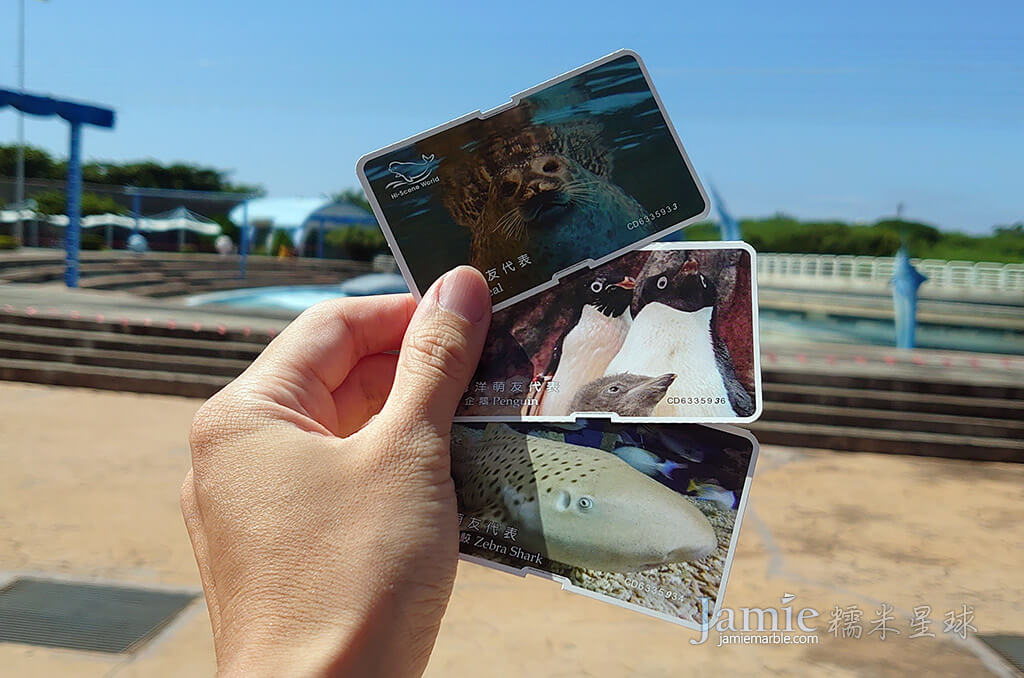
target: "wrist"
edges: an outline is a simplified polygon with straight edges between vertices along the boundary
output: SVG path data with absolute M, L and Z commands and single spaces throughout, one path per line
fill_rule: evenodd
M 357 635 L 342 628 L 327 629 L 317 632 L 301 628 L 301 624 L 281 625 L 259 631 L 247 629 L 238 634 L 245 644 L 236 647 L 228 643 L 222 652 L 218 652 L 218 678 L 226 678 L 267 676 L 276 678 L 346 676 L 362 675 L 353 670 L 353 661 L 359 654 Z

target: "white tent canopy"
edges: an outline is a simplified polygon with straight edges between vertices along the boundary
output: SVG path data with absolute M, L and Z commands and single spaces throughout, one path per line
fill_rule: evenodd
M 182 206 L 180 206 L 172 210 L 140 219 L 139 229 L 148 232 L 164 232 L 176 230 L 188 230 L 204 235 L 214 236 L 220 235 L 222 231 L 221 226 L 212 220 L 193 212 Z
M 184 207 L 178 207 L 170 211 L 138 219 L 138 227 L 140 231 L 154 233 L 180 230 L 192 231 L 203 235 L 214 236 L 220 235 L 222 231 L 221 226 L 215 222 Z M 66 227 L 70 219 L 65 215 L 44 216 L 29 210 L 0 210 L 0 224 L 19 220 L 28 221 L 35 219 L 60 227 Z M 136 226 L 136 218 L 129 216 L 107 213 L 107 214 L 84 216 L 81 220 L 82 228 L 100 228 L 110 226 L 117 226 L 133 230 Z

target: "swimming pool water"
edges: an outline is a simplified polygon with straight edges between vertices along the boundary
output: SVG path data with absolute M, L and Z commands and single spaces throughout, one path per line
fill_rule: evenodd
M 240 309 L 263 310 L 281 310 L 298 313 L 321 301 L 341 297 L 404 292 L 408 290 L 400 274 L 374 273 L 355 277 L 340 284 L 301 286 L 280 286 L 235 290 L 192 296 L 186 302 L 191 305 L 221 304 Z M 797 341 L 895 346 L 895 329 L 892 321 L 883 319 L 825 316 L 809 317 L 803 313 L 761 308 L 759 321 L 762 343 Z M 924 348 L 971 351 L 1004 354 L 1024 355 L 1024 333 L 1010 330 L 951 326 L 920 323 L 916 335 L 917 347 Z
M 213 304 L 224 305 L 240 309 L 263 310 L 281 310 L 299 312 L 322 301 L 336 298 L 407 292 L 408 289 L 400 275 L 392 273 L 373 273 L 355 277 L 338 284 L 259 287 L 196 295 L 188 298 L 186 304 L 192 306 L 201 306 Z

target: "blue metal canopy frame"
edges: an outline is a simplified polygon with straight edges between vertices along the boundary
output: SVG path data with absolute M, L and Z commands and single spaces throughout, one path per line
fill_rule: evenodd
M 211 200 L 238 199 L 243 211 L 243 224 L 240 228 L 240 259 L 239 266 L 240 270 L 239 277 L 244 279 L 246 275 L 246 261 L 251 240 L 251 228 L 248 223 L 248 201 L 257 195 L 253 193 L 193 190 L 183 189 L 168 189 L 127 186 L 123 188 L 125 194 L 131 197 L 132 203 L 132 211 L 135 221 L 132 234 L 139 233 L 140 221 L 142 217 L 142 197 L 175 198 L 186 200 Z
M 58 116 L 70 124 L 70 137 L 66 191 L 67 195 L 67 214 L 69 221 L 65 236 L 66 261 L 65 284 L 73 288 L 78 286 L 81 215 L 82 170 L 81 163 L 81 126 L 88 125 L 105 128 L 114 128 L 115 112 L 108 108 L 4 89 L 0 89 L 0 110 L 8 106 L 27 114 L 43 117 Z
M 327 224 L 333 224 L 367 226 L 377 226 L 376 218 L 368 211 L 343 199 L 320 207 L 307 217 L 299 230 L 306 231 L 308 227 L 315 224 L 317 229 L 316 257 L 324 259 L 325 229 Z

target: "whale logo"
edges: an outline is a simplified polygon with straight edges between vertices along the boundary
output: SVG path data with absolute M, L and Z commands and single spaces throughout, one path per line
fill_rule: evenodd
M 397 179 L 388 184 L 386 188 L 391 189 L 417 183 L 429 177 L 437 166 L 434 154 L 427 155 L 423 154 L 420 161 L 412 162 L 404 162 L 394 161 L 389 164 L 388 169 Z

